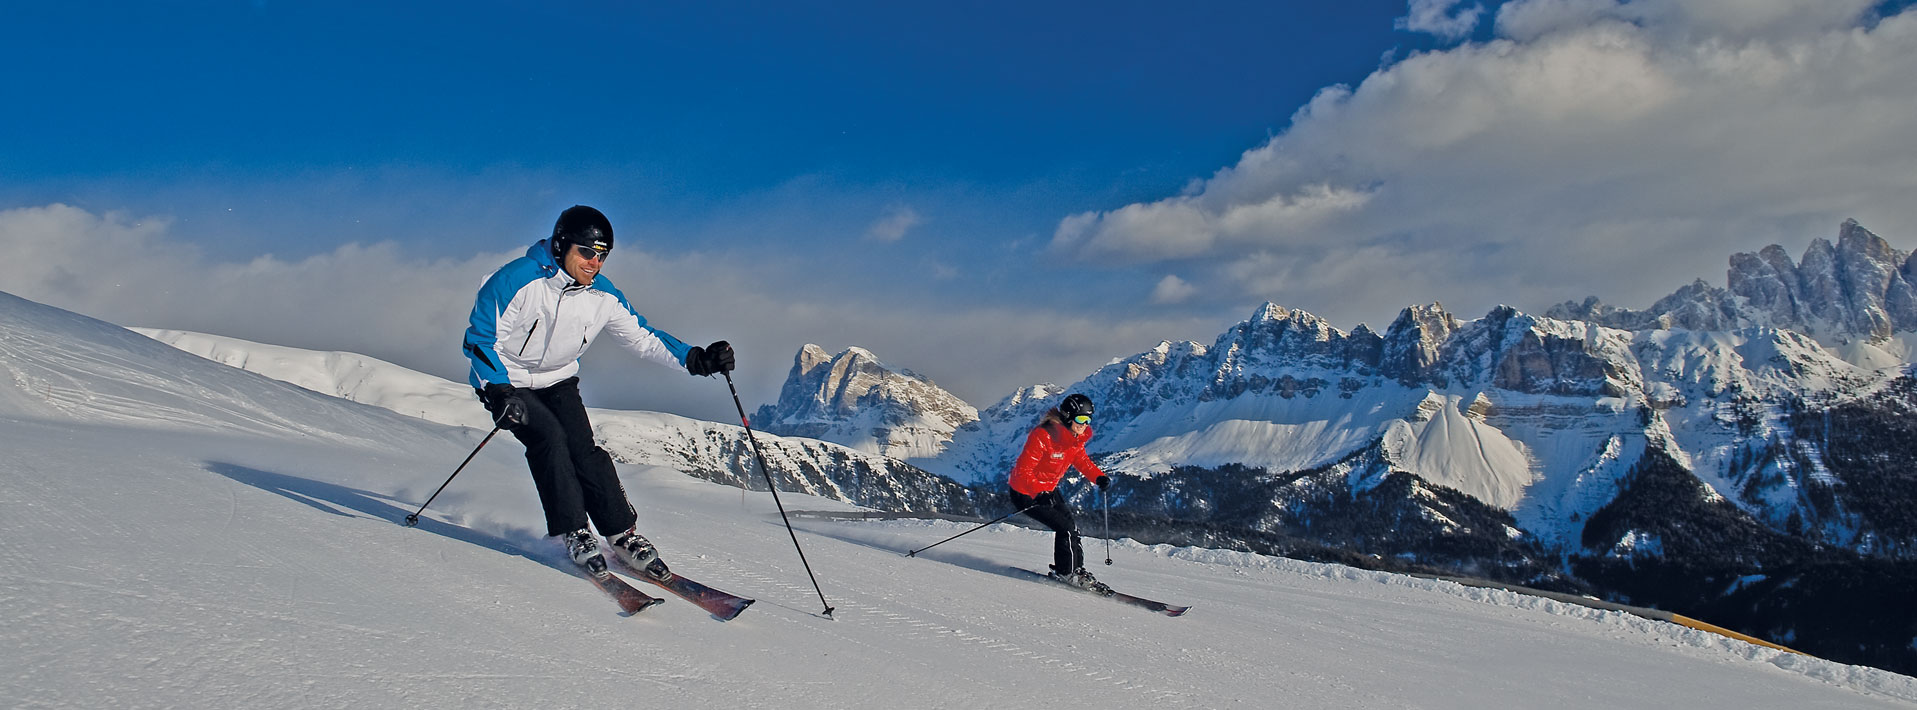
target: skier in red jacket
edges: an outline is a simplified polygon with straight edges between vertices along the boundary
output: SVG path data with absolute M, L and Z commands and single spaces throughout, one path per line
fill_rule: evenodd
M 1084 554 L 1070 509 L 1057 487 L 1068 468 L 1076 468 L 1080 474 L 1103 490 L 1109 487 L 1111 479 L 1092 462 L 1084 449 L 1092 434 L 1090 423 L 1094 408 L 1090 398 L 1082 394 L 1071 394 L 1057 407 L 1050 409 L 1031 432 L 1009 476 L 1010 496 L 1013 504 L 1037 521 L 1056 531 L 1051 577 L 1067 584 L 1107 594 L 1110 589 L 1083 568 Z

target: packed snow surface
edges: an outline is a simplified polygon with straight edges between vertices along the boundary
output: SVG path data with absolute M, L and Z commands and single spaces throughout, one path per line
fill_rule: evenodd
M 194 357 L 123 330 L 0 294 L 0 642 L 0 707 L 670 707 L 809 708 L 993 707 L 1626 708 L 1864 708 L 1917 706 L 1917 679 L 1785 653 L 1653 621 L 1503 592 L 1241 553 L 1114 542 L 1098 575 L 1121 590 L 1195 607 L 1173 619 L 1018 577 L 1010 567 L 1043 568 L 1049 536 L 1000 524 L 908 559 L 903 554 L 970 527 L 953 522 L 796 520 L 799 538 L 835 614 L 829 620 L 767 495 L 714 486 L 662 467 L 621 466 L 642 526 L 680 573 L 759 600 L 735 621 L 721 622 L 676 598 L 629 618 L 574 572 L 544 528 L 517 442 L 500 436 L 480 452 L 413 529 L 400 525 L 484 435 L 322 395 Z M 844 509 L 848 506 L 787 494 L 788 509 Z M 1103 540 L 1086 541 L 1095 563 L 1108 553 Z

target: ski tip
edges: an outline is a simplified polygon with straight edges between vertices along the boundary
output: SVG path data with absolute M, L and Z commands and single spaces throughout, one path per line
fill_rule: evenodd
M 721 621 L 730 621 L 736 618 L 741 614 L 757 600 L 745 599 L 732 608 L 723 615 L 714 612 L 713 616 Z

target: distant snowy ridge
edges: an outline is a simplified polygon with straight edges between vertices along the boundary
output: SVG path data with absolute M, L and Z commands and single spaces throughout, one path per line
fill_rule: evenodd
M 471 387 L 356 353 L 312 351 L 186 331 L 134 327 L 129 329 L 174 347 L 211 360 L 325 394 L 440 423 L 489 430 L 492 419 L 479 403 Z
M 135 331 L 196 355 L 318 392 L 440 423 L 489 430 L 493 423 L 470 387 L 358 354 L 301 350 L 200 333 L 140 328 Z M 972 512 L 974 503 L 961 485 L 898 461 L 825 442 L 756 433 L 774 479 L 784 489 L 894 511 Z M 742 427 L 663 414 L 590 408 L 589 413 L 601 445 L 619 461 L 672 467 L 716 482 L 763 490 L 764 482 Z
M 1026 398 L 984 411 L 979 422 L 957 432 L 947 454 L 952 462 L 914 462 L 981 483 L 1001 479 L 1026 427 L 1064 392 L 1086 392 L 1100 407 L 1091 449 L 1113 470 L 1145 478 L 1182 466 L 1246 465 L 1278 472 L 1320 468 L 1364 448 L 1381 445 L 1380 465 L 1462 492 L 1516 515 L 1527 532 L 1561 543 L 1578 540 L 1581 520 L 1609 500 L 1603 488 L 1623 475 L 1636 454 L 1609 454 L 1621 444 L 1634 451 L 1654 439 L 1679 451 L 1711 485 L 1737 491 L 1752 472 L 1724 469 L 1738 448 L 1782 434 L 1774 423 L 1791 401 L 1861 396 L 1896 374 L 1852 366 L 1808 337 L 1786 330 L 1756 328 L 1733 332 L 1631 331 L 1532 316 L 1503 306 L 1476 320 L 1460 321 L 1436 305 L 1407 308 L 1382 336 L 1361 327 L 1348 334 L 1305 312 L 1266 305 L 1211 344 L 1169 343 L 1104 367 L 1043 399 Z
M 1866 543 L 1871 525 L 1825 508 L 1802 492 L 1808 469 L 1752 452 L 1789 449 L 1817 459 L 1819 444 L 1779 445 L 1796 437 L 1784 419 L 1804 402 L 1839 403 L 1864 398 L 1907 371 L 1906 324 L 1906 281 L 1913 259 L 1848 221 L 1835 248 L 1819 239 L 1801 267 L 1770 267 L 1771 281 L 1733 271 L 1733 285 L 1749 294 L 1773 293 L 1769 301 L 1727 296 L 1724 303 L 1765 303 L 1764 314 L 1688 321 L 1684 309 L 1667 309 L 1666 317 L 1611 316 L 1593 321 L 1531 315 L 1502 306 L 1475 320 L 1461 320 L 1436 303 L 1409 307 L 1381 334 L 1361 325 L 1348 333 L 1307 312 L 1266 303 L 1210 343 L 1168 342 L 1100 368 L 1076 383 L 1023 388 L 952 431 L 942 450 L 908 459 L 915 465 L 993 490 L 999 489 L 1028 428 L 1067 392 L 1085 392 L 1099 405 L 1090 449 L 1109 470 L 1144 479 L 1182 467 L 1246 466 L 1276 472 L 1316 470 L 1375 447 L 1377 469 L 1351 479 L 1355 483 L 1402 471 L 1512 513 L 1525 534 L 1554 548 L 1577 548 L 1585 520 L 1611 502 L 1647 446 L 1665 451 L 1748 513 L 1781 528 L 1791 519 L 1806 521 L 1822 543 L 1851 547 Z M 823 353 L 801 353 L 787 391 L 818 392 Z M 1869 332 L 1833 351 L 1826 343 L 1788 326 L 1821 323 L 1827 333 Z M 811 407 L 807 426 L 828 430 L 838 409 Z M 851 430 L 862 427 L 854 415 L 840 422 Z M 1819 472 L 1825 485 L 1842 478 Z M 1683 325 L 1736 327 L 1691 330 Z

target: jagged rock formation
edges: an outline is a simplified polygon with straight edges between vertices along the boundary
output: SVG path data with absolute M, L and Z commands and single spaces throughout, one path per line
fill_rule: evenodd
M 1917 330 L 1917 256 L 1896 249 L 1852 219 L 1842 224 L 1836 245 L 1824 239 L 1814 239 L 1796 264 L 1779 245 L 1770 245 L 1756 253 L 1737 253 L 1730 258 L 1726 288 L 1717 288 L 1699 280 L 1664 298 L 1643 312 L 1604 305 L 1594 295 L 1582 302 L 1565 302 L 1546 311 L 1549 317 L 1582 320 L 1628 330 L 1671 329 L 1722 331 L 1756 326 L 1792 329 L 1833 345 L 1857 341 L 1880 343 L 1898 333 Z
M 760 407 L 753 417 L 758 426 L 771 433 L 832 441 L 860 451 L 902 459 L 937 455 L 957 428 L 978 419 L 976 409 L 915 372 L 889 370 L 870 352 L 855 346 L 830 357 L 817 345 L 807 344 L 798 352 L 777 403 Z

